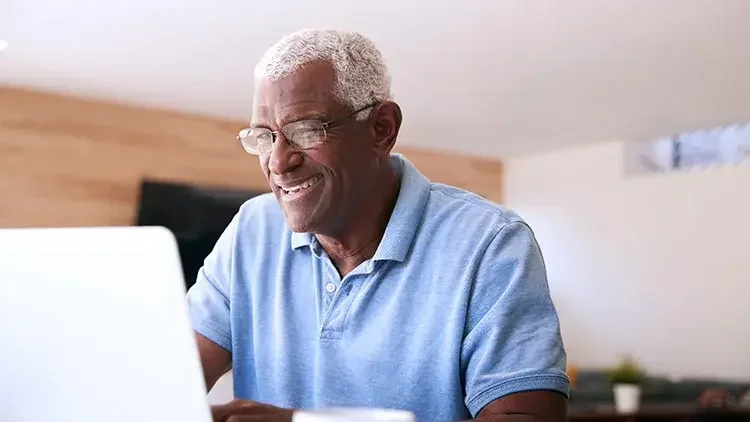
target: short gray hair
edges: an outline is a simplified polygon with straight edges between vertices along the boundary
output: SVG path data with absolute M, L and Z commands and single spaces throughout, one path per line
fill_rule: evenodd
M 373 103 L 392 99 L 390 77 L 384 58 L 373 42 L 361 34 L 350 30 L 325 29 L 305 29 L 291 34 L 284 37 L 266 51 L 255 68 L 255 80 L 279 80 L 298 70 L 306 64 L 313 62 L 327 62 L 332 64 L 335 72 L 336 82 L 333 95 L 345 105 L 357 110 Z M 370 111 L 364 110 L 356 119 L 364 119 Z

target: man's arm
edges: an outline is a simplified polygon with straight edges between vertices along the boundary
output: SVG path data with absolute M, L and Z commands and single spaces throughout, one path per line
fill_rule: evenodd
M 200 334 L 196 333 L 196 339 L 207 390 L 211 390 L 220 377 L 227 373 L 231 368 L 231 353 L 225 349 Z
M 540 390 L 513 394 L 497 399 L 486 406 L 479 414 L 477 420 L 491 422 L 565 422 L 567 418 L 567 405 L 566 398 L 561 394 L 556 392 Z
M 198 272 L 196 281 L 187 294 L 187 304 L 192 326 L 194 331 L 207 390 L 211 389 L 220 377 L 230 369 L 232 364 L 232 342 L 230 317 L 229 294 L 232 281 L 232 270 L 235 240 L 235 229 L 238 217 L 236 215 L 219 238 L 211 253 L 206 257 L 204 264 Z
M 477 269 L 467 314 L 467 326 L 462 348 L 462 365 L 465 377 L 466 405 L 472 416 L 481 420 L 558 422 L 567 419 L 567 399 L 569 380 L 565 372 L 566 358 L 556 311 L 550 295 L 543 258 L 533 233 L 525 223 L 518 221 L 506 224 L 489 243 Z

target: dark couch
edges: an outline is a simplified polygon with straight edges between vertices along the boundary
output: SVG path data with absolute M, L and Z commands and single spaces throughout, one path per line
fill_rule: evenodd
M 696 403 L 701 394 L 708 389 L 715 388 L 723 388 L 736 397 L 750 390 L 750 382 L 733 382 L 711 379 L 685 378 L 678 380 L 672 380 L 665 377 L 651 376 L 646 379 L 642 386 L 642 405 L 657 404 L 687 404 Z M 605 371 L 595 370 L 579 370 L 577 377 L 576 385 L 572 390 L 569 404 L 572 409 L 583 410 L 593 410 L 607 406 L 612 406 L 614 400 L 612 387 L 609 382 Z

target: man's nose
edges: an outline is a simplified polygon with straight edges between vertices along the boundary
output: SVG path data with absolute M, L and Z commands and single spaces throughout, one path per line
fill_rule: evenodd
M 292 147 L 286 138 L 283 133 L 279 133 L 271 151 L 269 159 L 269 171 L 275 174 L 283 174 L 295 168 L 301 164 L 303 159 L 302 155 L 299 151 Z

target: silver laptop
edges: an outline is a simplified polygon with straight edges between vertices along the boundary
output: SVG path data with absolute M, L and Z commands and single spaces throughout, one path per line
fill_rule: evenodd
M 163 228 L 125 227 L 115 228 L 12 229 L 0 230 L 0 422 L 142 422 L 151 421 L 210 422 L 211 418 L 198 355 L 185 304 L 185 287 L 176 243 L 170 232 Z

